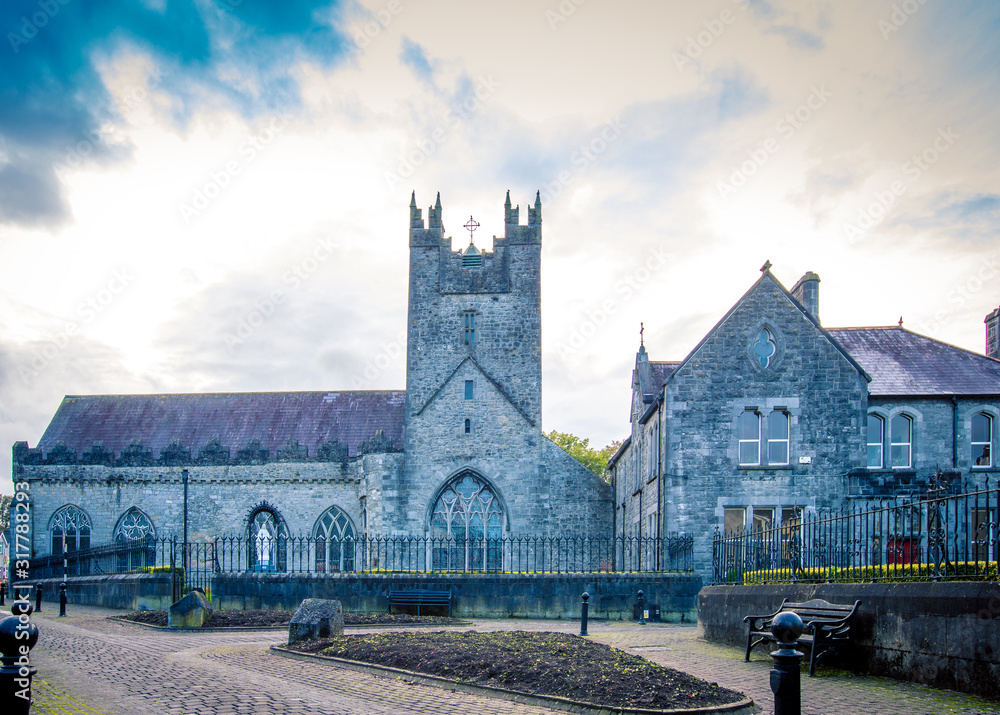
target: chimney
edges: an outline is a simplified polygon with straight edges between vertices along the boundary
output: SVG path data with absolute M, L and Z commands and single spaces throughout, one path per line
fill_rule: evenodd
M 803 275 L 793 287 L 791 293 L 805 308 L 808 313 L 819 323 L 819 288 L 820 278 L 816 273 L 809 271 Z
M 1000 359 L 1000 328 L 1000 308 L 997 308 L 988 315 L 985 320 L 986 328 L 986 355 L 993 358 Z

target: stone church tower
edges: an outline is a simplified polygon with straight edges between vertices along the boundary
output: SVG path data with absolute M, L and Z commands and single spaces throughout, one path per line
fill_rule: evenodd
M 495 237 L 492 253 L 478 248 L 471 242 L 465 250 L 452 251 L 452 239 L 445 236 L 440 199 L 429 209 L 426 228 L 415 199 L 411 200 L 409 240 L 410 253 L 407 360 L 407 393 L 404 422 L 404 461 L 398 493 L 411 505 L 407 513 L 393 512 L 389 493 L 382 492 L 387 520 L 410 533 L 420 532 L 432 525 L 434 507 L 448 500 L 449 485 L 465 482 L 464 490 L 486 488 L 496 499 L 496 513 L 490 536 L 529 531 L 528 525 L 544 523 L 547 515 L 541 435 L 541 329 L 540 296 L 541 198 L 528 211 L 528 225 L 519 224 L 519 208 L 511 208 L 509 192 L 505 204 L 505 236 Z M 420 504 L 427 505 L 428 514 L 421 513 Z

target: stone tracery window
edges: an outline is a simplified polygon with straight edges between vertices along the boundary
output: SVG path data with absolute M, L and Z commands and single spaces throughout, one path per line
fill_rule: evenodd
M 487 483 L 470 472 L 466 472 L 458 477 L 441 492 L 432 512 L 430 527 L 430 532 L 433 542 L 433 569 L 467 571 L 499 570 L 502 566 L 501 547 L 505 519 L 502 505 Z
M 90 517 L 81 509 L 74 505 L 65 505 L 56 511 L 51 518 L 49 527 L 51 538 L 51 555 L 62 555 L 64 542 L 66 552 L 90 548 L 92 525 Z
M 285 571 L 287 559 L 286 553 L 288 546 L 288 533 L 280 516 L 269 507 L 257 508 L 248 522 L 248 565 L 251 570 L 263 572 Z
M 755 337 L 752 349 L 755 358 L 762 369 L 768 368 L 772 363 L 777 351 L 777 344 L 770 330 L 763 327 Z
M 316 572 L 326 572 L 353 571 L 355 567 L 355 542 L 357 537 L 353 523 L 346 513 L 338 507 L 332 506 L 323 513 L 317 521 L 313 531 L 313 535 L 316 548 L 315 555 Z
M 121 547 L 117 550 L 118 556 L 118 572 L 124 572 L 155 565 L 155 528 L 145 513 L 133 506 L 125 512 L 119 520 L 114 532 L 114 542 Z
M 132 541 L 149 538 L 155 538 L 155 528 L 147 516 L 136 507 L 130 507 L 119 520 L 114 533 L 114 542 Z

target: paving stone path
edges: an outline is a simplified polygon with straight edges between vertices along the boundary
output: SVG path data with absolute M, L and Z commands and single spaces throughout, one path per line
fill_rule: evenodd
M 288 659 L 268 653 L 269 645 L 282 640 L 282 632 L 192 633 L 164 632 L 106 620 L 114 611 L 70 605 L 70 616 L 60 619 L 51 612 L 34 615 L 42 636 L 31 657 L 37 669 L 35 715 L 271 715 L 289 713 L 308 715 L 349 714 L 544 714 L 552 710 L 399 681 L 321 664 Z M 769 659 L 762 652 L 744 664 L 741 650 L 698 641 L 692 626 L 590 622 L 590 637 L 750 695 L 769 714 L 773 697 L 768 686 Z M 879 678 L 852 676 L 848 673 L 823 669 L 816 678 L 802 677 L 803 713 L 814 715 L 865 713 L 873 715 L 982 715 L 1000 713 L 1000 705 L 972 697 Z M 579 631 L 578 623 L 564 621 L 488 620 L 474 623 L 477 630 Z

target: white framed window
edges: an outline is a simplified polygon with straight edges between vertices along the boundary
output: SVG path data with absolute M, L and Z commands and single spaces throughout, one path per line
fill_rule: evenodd
M 787 412 L 780 410 L 775 410 L 768 415 L 767 422 L 767 463 L 771 465 L 789 465 L 789 416 Z
M 992 466 L 992 441 L 993 421 L 991 417 L 984 413 L 978 413 L 972 417 L 971 432 L 971 453 L 973 467 L 987 468 Z
M 746 512 L 746 507 L 726 507 L 724 511 L 724 534 L 738 534 L 743 532 L 745 528 Z
M 890 424 L 890 450 L 891 464 L 893 468 L 910 468 L 912 464 L 912 447 L 913 429 L 912 420 L 909 416 L 900 414 L 892 418 Z
M 760 465 L 761 452 L 760 448 L 761 426 L 760 414 L 754 410 L 749 409 L 742 412 L 739 417 L 737 426 L 739 446 L 739 465 L 744 466 L 755 466 Z
M 867 420 L 867 467 L 870 469 L 882 469 L 884 464 L 883 457 L 884 432 L 885 426 L 884 419 L 880 416 L 876 414 L 869 414 Z

